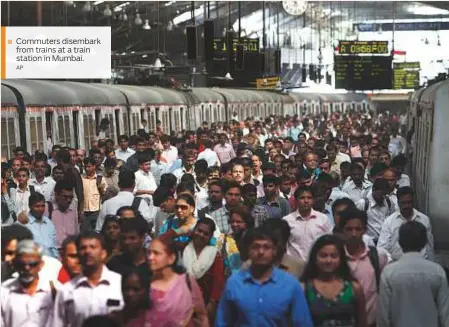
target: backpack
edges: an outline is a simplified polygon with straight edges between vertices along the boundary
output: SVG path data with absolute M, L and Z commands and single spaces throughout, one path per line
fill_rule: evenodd
M 48 213 L 48 217 L 51 221 L 52 218 L 53 208 L 53 203 L 50 201 L 47 202 Z
M 379 256 L 378 253 L 377 248 L 373 246 L 369 246 L 369 251 L 368 255 L 372 266 L 373 266 L 375 274 L 377 289 L 378 293 L 379 292 L 380 278 L 381 271 L 380 270 Z
M 366 212 L 367 212 L 369 208 L 369 203 L 370 205 L 368 198 L 364 198 L 365 205 L 364 210 Z M 392 203 L 391 202 L 391 201 L 388 196 L 385 198 L 388 206 L 388 209 L 391 210 Z

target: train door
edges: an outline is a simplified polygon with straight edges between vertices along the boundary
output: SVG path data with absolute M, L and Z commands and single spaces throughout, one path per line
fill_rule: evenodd
M 121 115 L 122 119 L 120 128 L 123 134 L 121 135 L 130 135 L 130 130 L 129 117 L 128 110 L 122 110 Z
M 18 115 L 17 108 L 13 107 L 7 107 L 9 108 L 2 107 L 1 110 L 1 155 L 8 158 L 12 158 L 15 147 L 20 143 L 20 139 L 19 128 L 14 127 L 19 125 L 19 120 Z
M 168 108 L 160 108 L 159 111 L 159 115 L 161 122 L 162 126 L 162 130 L 165 134 L 169 134 L 170 132 L 170 122 Z
M 128 135 L 132 135 L 136 134 L 138 129 L 140 129 L 141 120 L 140 109 L 142 109 L 138 106 L 131 106 L 130 115 L 130 134 Z
M 149 131 L 151 132 L 155 132 L 156 128 L 156 110 L 159 110 L 154 107 L 150 107 L 149 109 L 148 107 L 148 123 Z
M 72 109 L 68 109 L 56 110 L 51 113 L 51 117 L 46 117 L 54 122 L 47 125 L 52 126 L 53 142 L 55 144 L 63 144 L 69 147 L 76 147 L 75 141 L 75 137 L 73 119 L 73 115 L 70 114 Z
M 112 109 L 105 110 L 105 109 L 101 110 L 101 119 L 105 118 L 109 120 L 109 128 L 105 131 L 106 138 L 111 139 L 117 144 L 118 143 L 117 126 L 115 115 L 116 110 Z

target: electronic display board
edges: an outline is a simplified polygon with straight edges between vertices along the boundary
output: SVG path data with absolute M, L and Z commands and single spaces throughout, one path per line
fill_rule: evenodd
M 339 54 L 343 55 L 344 54 L 350 55 L 363 54 L 389 54 L 388 41 L 339 41 Z
M 420 86 L 420 62 L 402 62 L 398 63 L 393 63 L 393 89 L 418 89 Z
M 334 56 L 334 57 L 335 86 L 337 89 L 358 90 L 392 89 L 392 56 Z
M 244 52 L 257 53 L 259 53 L 259 38 L 242 38 L 239 40 L 238 38 L 234 38 L 233 41 L 233 52 L 235 53 L 237 50 L 237 44 L 242 44 L 243 46 Z M 215 52 L 223 53 L 227 53 L 228 49 L 227 48 L 228 42 L 227 44 L 226 38 L 221 38 L 219 39 L 214 39 L 214 48 Z

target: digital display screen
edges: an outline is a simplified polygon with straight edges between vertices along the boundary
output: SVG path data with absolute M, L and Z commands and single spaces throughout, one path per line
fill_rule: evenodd
M 337 89 L 358 90 L 392 89 L 392 83 L 392 56 L 338 56 L 334 56 L 335 86 Z
M 393 89 L 418 89 L 420 86 L 420 62 L 403 62 L 399 63 L 393 63 Z
M 237 50 L 237 45 L 242 43 L 244 52 L 260 53 L 259 52 L 259 39 L 257 38 L 252 39 L 248 38 L 242 38 L 239 40 L 238 38 L 234 38 L 233 41 L 233 52 L 235 53 Z M 227 53 L 228 51 L 227 46 L 228 44 L 225 37 L 220 39 L 214 39 L 214 49 L 216 52 Z
M 361 54 L 389 54 L 388 41 L 339 41 L 339 54 L 343 55 L 344 54 L 350 55 Z

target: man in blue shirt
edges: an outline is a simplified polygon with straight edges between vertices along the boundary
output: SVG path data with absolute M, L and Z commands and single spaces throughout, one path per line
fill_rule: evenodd
M 34 240 L 44 248 L 46 255 L 56 258 L 60 256 L 57 248 L 56 231 L 54 224 L 48 217 L 44 216 L 45 206 L 45 197 L 40 193 L 36 192 L 32 192 L 29 198 L 29 206 L 30 210 L 28 216 L 28 221 L 19 221 L 18 223 L 28 228 L 32 232 Z
M 249 327 L 282 327 L 286 326 L 303 327 L 309 327 L 313 326 L 308 306 L 300 284 L 294 277 L 274 266 L 274 261 L 276 257 L 277 242 L 275 237 L 270 230 L 260 227 L 249 231 L 245 238 L 248 246 L 248 252 L 251 265 L 248 270 L 241 270 L 231 276 L 228 280 L 217 310 L 216 327 L 232 326 Z

